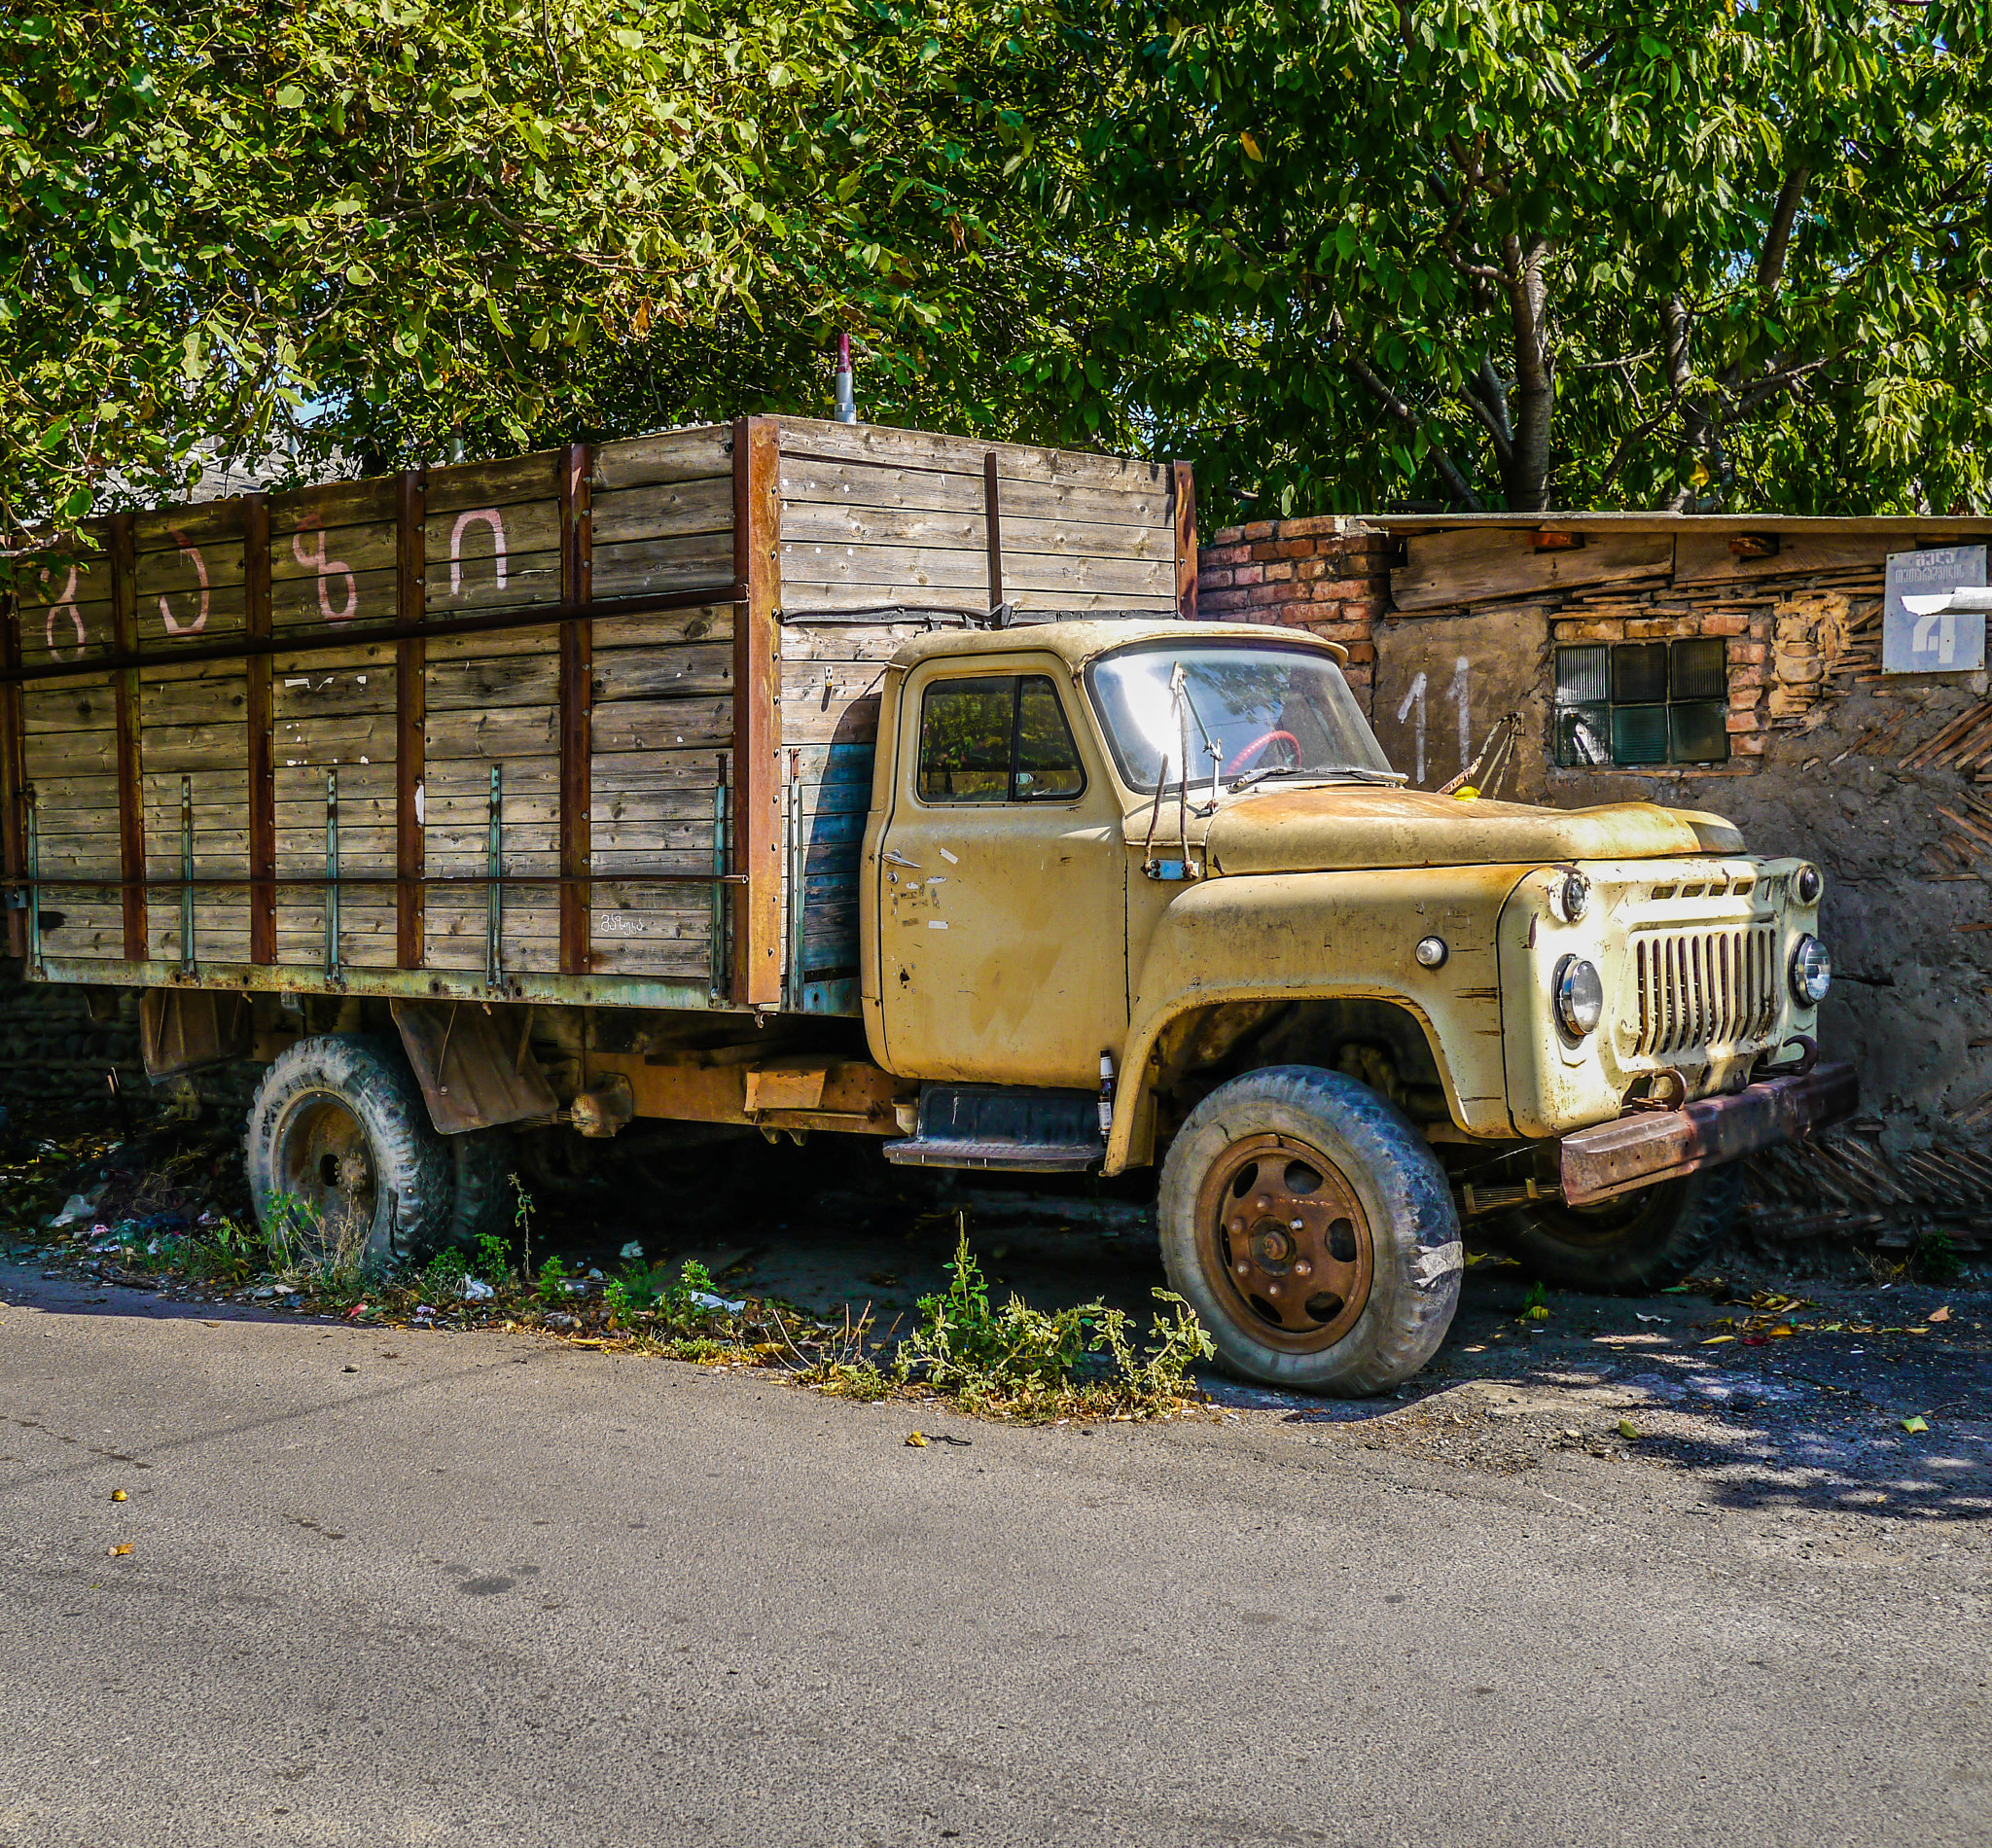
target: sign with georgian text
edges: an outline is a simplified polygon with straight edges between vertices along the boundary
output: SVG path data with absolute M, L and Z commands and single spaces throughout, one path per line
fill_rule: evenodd
M 1987 548 L 1984 544 L 1925 549 L 1887 556 L 1883 644 L 1884 673 L 1950 673 L 1981 669 L 1985 664 L 1985 617 L 1981 614 L 1912 615 L 1904 606 L 1903 596 L 1935 596 L 1961 587 L 1986 586 Z

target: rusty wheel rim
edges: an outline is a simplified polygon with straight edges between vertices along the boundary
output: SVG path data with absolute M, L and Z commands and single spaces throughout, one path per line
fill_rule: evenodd
M 1212 1166 L 1198 1194 L 1196 1230 L 1199 1260 L 1224 1313 L 1253 1340 L 1289 1353 L 1316 1353 L 1338 1342 L 1359 1320 L 1367 1304 L 1373 1276 L 1373 1241 L 1363 1204 L 1345 1177 L 1321 1152 L 1292 1137 L 1268 1134 L 1236 1141 Z
M 346 1242 L 354 1229 L 371 1226 L 376 1207 L 378 1184 L 373 1147 L 359 1119 L 341 1100 L 328 1092 L 313 1092 L 301 1099 L 281 1127 L 276 1170 L 280 1188 L 305 1210 L 306 1225 L 299 1228 L 327 1248 Z

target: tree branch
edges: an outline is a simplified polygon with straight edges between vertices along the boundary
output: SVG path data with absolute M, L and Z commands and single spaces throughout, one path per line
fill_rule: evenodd
M 1408 430 L 1424 434 L 1440 477 L 1454 499 L 1465 503 L 1469 511 L 1483 511 L 1480 500 L 1449 456 L 1426 432 L 1423 418 L 1355 351 L 1348 338 L 1346 324 L 1338 310 L 1331 315 L 1329 331 L 1332 343 L 1339 349 L 1346 365 L 1376 400 L 1390 417 Z
M 1758 289 L 1765 296 L 1772 294 L 1781 278 L 1795 219 L 1810 177 L 1810 169 L 1801 163 L 1794 167 L 1783 183 L 1772 214 L 1757 272 Z

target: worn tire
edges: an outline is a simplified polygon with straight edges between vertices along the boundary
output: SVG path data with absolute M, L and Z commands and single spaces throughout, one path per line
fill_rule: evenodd
M 301 1040 L 278 1055 L 263 1077 L 249 1115 L 244 1159 L 252 1203 L 266 1238 L 303 1237 L 319 1258 L 338 1257 L 373 1265 L 421 1259 L 448 1234 L 455 1195 L 451 1158 L 431 1125 L 426 1106 L 397 1041 L 358 1035 L 327 1035 Z M 286 1199 L 302 1200 L 305 1214 L 284 1204 Z
M 1459 1226 L 1449 1184 L 1430 1146 L 1405 1115 L 1370 1088 L 1339 1073 L 1302 1065 L 1251 1071 L 1221 1085 L 1192 1112 L 1171 1147 L 1162 1169 L 1158 1216 L 1163 1260 L 1174 1288 L 1194 1306 L 1227 1370 L 1270 1385 L 1356 1398 L 1384 1391 L 1415 1374 L 1440 1348 L 1457 1307 L 1462 1261 Z M 1201 1226 L 1203 1193 L 1246 1151 L 1276 1138 L 1280 1154 L 1296 1157 L 1284 1172 L 1331 1163 L 1344 1198 L 1359 1206 L 1370 1254 L 1363 1299 L 1343 1309 L 1354 1321 L 1337 1334 L 1338 1317 L 1329 1317 L 1313 1351 L 1295 1351 L 1306 1337 L 1268 1328 L 1263 1304 L 1255 1311 L 1222 1261 L 1233 1220 L 1221 1228 Z M 1239 1170 L 1249 1192 L 1255 1171 Z M 1227 1191 L 1218 1219 L 1232 1212 Z
M 511 1183 L 516 1160 L 513 1135 L 507 1128 L 489 1128 L 443 1138 L 453 1161 L 454 1183 L 452 1220 L 445 1242 L 472 1254 L 483 1235 L 508 1236 L 514 1223 L 515 1199 Z
M 1552 1288 L 1589 1294 L 1643 1295 L 1670 1287 L 1693 1272 L 1721 1243 L 1736 1217 L 1745 1189 L 1745 1164 L 1738 1160 L 1583 1209 L 1547 1203 L 1507 1216 L 1500 1226 L 1500 1240 L 1531 1276 Z

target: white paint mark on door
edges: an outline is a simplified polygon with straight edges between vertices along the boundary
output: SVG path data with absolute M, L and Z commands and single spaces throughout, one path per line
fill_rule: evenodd
M 1415 764 L 1413 782 L 1421 784 L 1425 778 L 1426 709 L 1427 675 L 1421 670 L 1416 674 L 1397 711 L 1397 720 L 1401 725 L 1415 711 L 1413 726 Z

